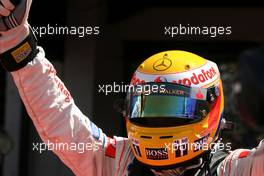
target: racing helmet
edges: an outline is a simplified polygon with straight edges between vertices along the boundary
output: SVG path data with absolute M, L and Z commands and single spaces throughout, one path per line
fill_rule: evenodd
M 210 151 L 210 147 L 218 140 L 220 128 L 224 105 L 224 100 L 222 84 L 219 71 L 216 64 L 197 55 L 189 52 L 177 50 L 171 50 L 158 53 L 148 58 L 138 67 L 134 73 L 130 84 L 131 88 L 126 97 L 126 123 L 128 138 L 135 157 L 140 163 L 157 168 L 173 166 L 194 160 L 207 151 Z

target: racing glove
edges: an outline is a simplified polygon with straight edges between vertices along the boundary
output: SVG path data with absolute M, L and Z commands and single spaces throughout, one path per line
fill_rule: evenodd
M 35 57 L 38 52 L 36 39 L 28 23 L 28 17 L 31 4 L 33 0 L 0 0 L 0 61 L 1 63 L 7 71 L 14 71 L 18 70 L 26 65 L 30 61 Z

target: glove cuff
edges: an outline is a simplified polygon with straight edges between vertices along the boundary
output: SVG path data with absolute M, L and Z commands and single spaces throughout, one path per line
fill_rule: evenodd
M 29 34 L 26 39 L 25 39 L 15 47 L 1 54 L 0 55 L 0 61 L 3 66 L 7 71 L 11 72 L 16 71 L 22 68 L 27 65 L 28 62 L 32 61 L 38 52 L 39 52 L 37 48 L 37 40 L 35 36 L 32 31 L 31 29 L 29 33 Z

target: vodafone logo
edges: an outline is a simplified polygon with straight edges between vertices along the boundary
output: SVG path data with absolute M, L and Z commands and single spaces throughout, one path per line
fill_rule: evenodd
M 182 79 L 171 81 L 176 83 L 178 84 L 182 84 L 188 86 L 193 85 L 191 84 L 197 85 L 201 83 L 203 83 L 209 80 L 210 80 L 216 76 L 217 74 L 216 69 L 215 71 L 214 67 L 212 67 L 208 70 L 206 70 L 202 69 L 198 74 L 193 72 L 191 77 L 186 77 Z
M 147 82 L 170 82 L 184 85 L 188 86 L 199 87 L 204 86 L 213 82 L 218 79 L 219 75 L 219 72 L 217 66 L 214 62 L 208 61 L 206 61 L 208 62 L 204 65 L 191 71 L 185 72 L 174 73 L 162 75 L 160 74 L 149 74 L 138 71 L 135 72 L 131 81 L 131 84 L 135 85 Z

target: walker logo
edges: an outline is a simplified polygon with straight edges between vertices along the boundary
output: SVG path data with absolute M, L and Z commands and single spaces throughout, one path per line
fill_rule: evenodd
M 132 84 L 137 84 L 145 82 L 171 82 L 187 86 L 198 87 L 204 86 L 211 83 L 217 79 L 219 75 L 219 72 L 216 64 L 210 61 L 207 61 L 207 63 L 201 67 L 195 69 L 191 71 L 185 72 L 175 73 L 163 75 L 161 74 L 149 74 L 138 71 L 135 72 L 132 79 Z
M 145 148 L 145 152 L 147 159 L 156 160 L 164 160 L 168 159 L 168 152 L 166 148 Z

